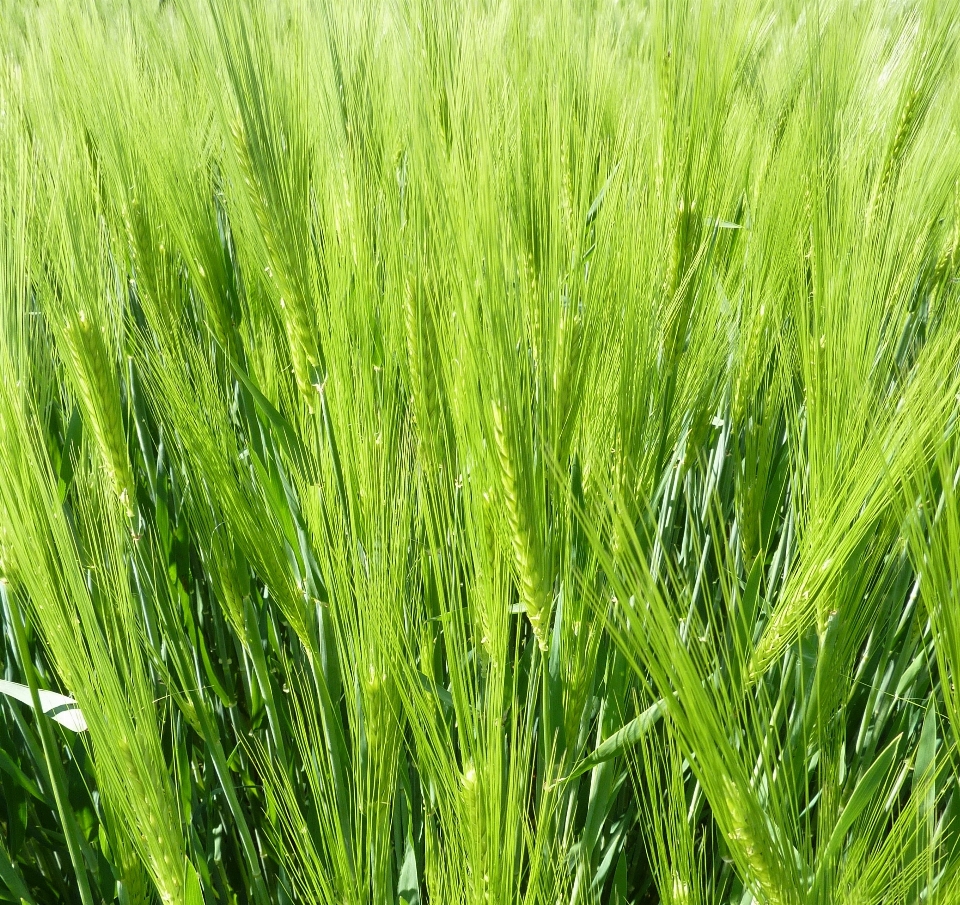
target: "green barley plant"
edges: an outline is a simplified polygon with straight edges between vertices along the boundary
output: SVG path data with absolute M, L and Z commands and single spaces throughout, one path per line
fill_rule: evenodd
M 342 903 L 349 905 L 952 905 L 960 900 L 960 2 L 856 0 L 389 0 L 90 0 L 0 0 L 0 902 L 147 905 Z

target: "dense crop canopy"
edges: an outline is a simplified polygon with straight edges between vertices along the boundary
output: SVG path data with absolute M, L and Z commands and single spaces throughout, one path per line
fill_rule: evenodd
M 585 0 L 0 0 L 0 903 L 440 905 L 906 905 L 960 902 L 960 432 L 960 4 L 955 0 Z

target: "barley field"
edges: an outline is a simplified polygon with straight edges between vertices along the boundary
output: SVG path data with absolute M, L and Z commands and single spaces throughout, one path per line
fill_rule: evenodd
M 0 902 L 39 905 L 957 905 L 960 894 L 960 0 L 0 0 Z

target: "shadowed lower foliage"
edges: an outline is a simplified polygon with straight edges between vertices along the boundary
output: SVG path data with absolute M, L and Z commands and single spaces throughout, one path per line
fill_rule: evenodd
M 0 0 L 0 903 L 479 905 L 911 905 L 960 902 L 960 609 L 960 4 L 943 2 L 546 0 L 93 0 Z

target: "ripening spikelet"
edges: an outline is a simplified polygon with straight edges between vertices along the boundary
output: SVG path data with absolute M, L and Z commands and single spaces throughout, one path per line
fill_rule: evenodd
M 572 182 L 570 176 L 570 167 L 569 154 L 565 142 L 561 148 L 560 161 L 561 178 L 560 183 L 560 200 L 561 224 L 566 247 L 571 249 L 575 237 Z
M 405 283 L 403 300 L 404 310 L 404 321 L 408 359 L 414 394 L 420 391 L 422 384 L 421 349 L 420 333 L 412 280 L 408 278 Z
M 694 202 L 685 202 L 681 199 L 678 206 L 677 215 L 671 229 L 670 256 L 663 286 L 664 295 L 669 299 L 673 296 L 681 281 L 683 274 L 683 267 L 686 254 L 687 239 L 689 230 L 689 221 L 694 208 Z
M 484 493 L 481 502 L 483 517 L 478 519 L 477 529 L 480 536 L 480 549 L 483 553 L 478 558 L 473 611 L 480 637 L 480 648 L 487 657 L 494 653 L 493 639 L 494 626 L 492 622 L 489 604 L 497 599 L 493 575 L 499 564 L 499 553 L 496 541 L 493 518 L 490 509 L 491 503 L 489 494 Z
M 885 159 L 876 193 L 871 206 L 870 215 L 871 220 L 874 211 L 884 203 L 892 181 L 905 153 L 908 139 L 915 120 L 919 113 L 918 103 L 919 93 L 915 87 L 908 97 L 898 120 L 897 129 L 889 151 Z
M 132 902 L 150 902 L 150 883 L 148 875 L 139 859 L 133 854 L 122 850 L 117 852 L 117 865 L 119 876 L 118 881 L 123 884 L 123 888 L 126 894 L 126 900 Z
M 549 619 L 549 595 L 538 548 L 529 516 L 528 503 L 523 498 L 522 484 L 515 464 L 518 460 L 511 438 L 507 432 L 500 407 L 494 402 L 493 412 L 494 440 L 499 461 L 507 517 L 509 523 L 511 544 L 519 579 L 521 599 L 538 644 L 542 652 L 547 650 L 547 627 Z
M 437 364 L 439 343 L 436 325 L 427 294 L 430 284 L 425 285 L 415 277 L 409 277 L 404 284 L 403 306 L 404 324 L 413 407 L 413 416 L 418 428 L 419 440 L 438 461 L 444 458 L 451 442 L 450 427 L 445 404 L 445 388 Z
M 572 302 L 564 305 L 559 321 L 552 379 L 554 423 L 556 442 L 555 456 L 560 463 L 565 460 L 572 438 L 576 400 L 574 396 L 573 387 L 581 352 L 582 332 L 580 320 L 572 310 Z
M 384 742 L 384 728 L 381 713 L 385 693 L 384 684 L 385 676 L 382 671 L 378 670 L 374 663 L 370 662 L 367 667 L 364 685 L 365 685 L 363 697 L 364 705 L 364 728 L 368 750 L 375 749 Z
M 467 760 L 460 778 L 461 805 L 462 811 L 461 817 L 462 825 L 470 829 L 471 855 L 472 866 L 477 870 L 472 876 L 477 889 L 473 900 L 489 901 L 489 876 L 486 871 L 487 863 L 487 849 L 482 794 L 479 779 L 474 762 Z
M 781 105 L 779 109 L 773 126 L 771 144 L 771 150 L 774 152 L 779 149 L 787 128 L 794 105 L 790 102 L 786 102 Z M 772 160 L 774 155 L 772 152 L 767 158 L 767 160 Z
M 775 873 L 768 861 L 768 851 L 761 841 L 766 829 L 758 823 L 758 812 L 744 800 L 742 791 L 739 786 L 728 777 L 723 777 L 724 798 L 730 823 L 728 841 L 739 850 L 752 872 L 763 893 L 764 900 L 772 905 L 786 905 L 790 898 L 785 896 L 776 881 Z
M 217 274 L 218 280 L 214 278 L 201 263 L 195 261 L 192 270 L 193 278 L 197 283 L 204 306 L 207 322 L 218 342 L 228 354 L 235 355 L 235 339 L 229 305 L 229 300 L 234 292 L 232 288 L 225 292 L 223 288 L 226 278 L 222 273 Z M 165 250 L 161 247 L 161 252 Z
M 954 218 L 951 242 L 950 241 L 949 262 L 950 268 L 955 270 L 960 264 L 960 180 L 955 184 L 954 195 Z
M 671 905 L 691 905 L 693 898 L 689 883 L 683 880 L 677 872 L 674 872 L 671 879 Z
M 101 453 L 108 476 L 128 516 L 133 516 L 134 484 L 122 422 L 119 382 L 100 326 L 91 323 L 83 310 L 67 321 L 63 334 L 69 357 L 69 363 L 80 402 Z
M 413 279 L 408 278 L 404 287 L 404 321 L 408 359 L 415 411 L 415 417 L 420 422 L 421 436 L 428 435 L 432 425 L 436 425 L 434 399 L 427 382 L 427 376 L 425 372 L 425 346 L 429 326 L 428 315 L 424 310 L 421 294 L 415 287 Z
M 569 366 L 571 339 L 571 333 L 576 326 L 566 307 L 564 307 L 559 318 L 552 379 L 552 387 L 558 410 L 561 414 L 564 410 L 563 404 L 566 393 L 569 374 Z
M 476 803 L 478 795 L 477 780 L 476 770 L 472 762 L 468 762 L 465 766 L 461 779 L 461 783 L 464 803 L 471 809 Z
M 159 307 L 160 299 L 167 295 L 159 288 L 161 263 L 156 258 L 163 257 L 163 252 L 157 255 L 148 224 L 148 220 L 140 200 L 135 197 L 130 199 L 128 214 L 124 223 L 135 269 L 138 292 L 148 294 Z
M 270 264 L 267 273 L 279 293 L 279 305 L 297 386 L 312 409 L 317 396 L 317 389 L 314 384 L 314 371 L 320 359 L 312 310 L 305 296 L 306 290 L 303 279 L 296 266 L 283 251 L 297 253 L 285 248 L 275 236 L 273 228 L 276 212 L 271 211 L 270 199 L 264 192 L 255 175 L 243 126 L 238 116 L 231 124 L 231 133 L 245 186 L 265 245 Z
M 231 624 L 242 638 L 244 633 L 243 599 L 249 592 L 247 567 L 235 545 L 227 539 L 224 531 L 213 531 L 205 559 L 217 598 Z
M 543 334 L 543 310 L 538 285 L 537 272 L 531 253 L 518 256 L 516 282 L 518 296 L 524 312 L 530 344 L 530 351 L 535 367 L 539 367 L 544 352 L 542 348 Z
M 165 802 L 144 782 L 141 766 L 143 762 L 134 752 L 126 736 L 121 734 L 117 742 L 117 750 L 121 757 L 125 782 L 135 803 L 132 810 L 140 818 L 136 836 L 139 843 L 140 853 L 151 874 L 164 905 L 178 905 L 184 901 L 183 880 L 183 856 L 171 839 L 170 830 L 175 824 L 172 813 L 162 806 Z
M 313 381 L 313 372 L 318 360 L 316 354 L 311 354 L 310 350 L 313 342 L 313 332 L 305 323 L 306 306 L 295 292 L 291 297 L 294 301 L 289 304 L 286 298 L 280 297 L 280 304 L 295 377 L 298 388 L 312 408 L 318 390 Z
M 953 222 L 949 237 L 939 257 L 935 268 L 933 281 L 936 286 L 949 274 L 953 273 L 960 265 L 960 182 L 956 182 L 954 191 Z
M 7 530 L 4 524 L 0 521 L 0 581 L 9 584 L 15 583 L 17 576 L 13 562 L 13 558 L 8 535 Z

